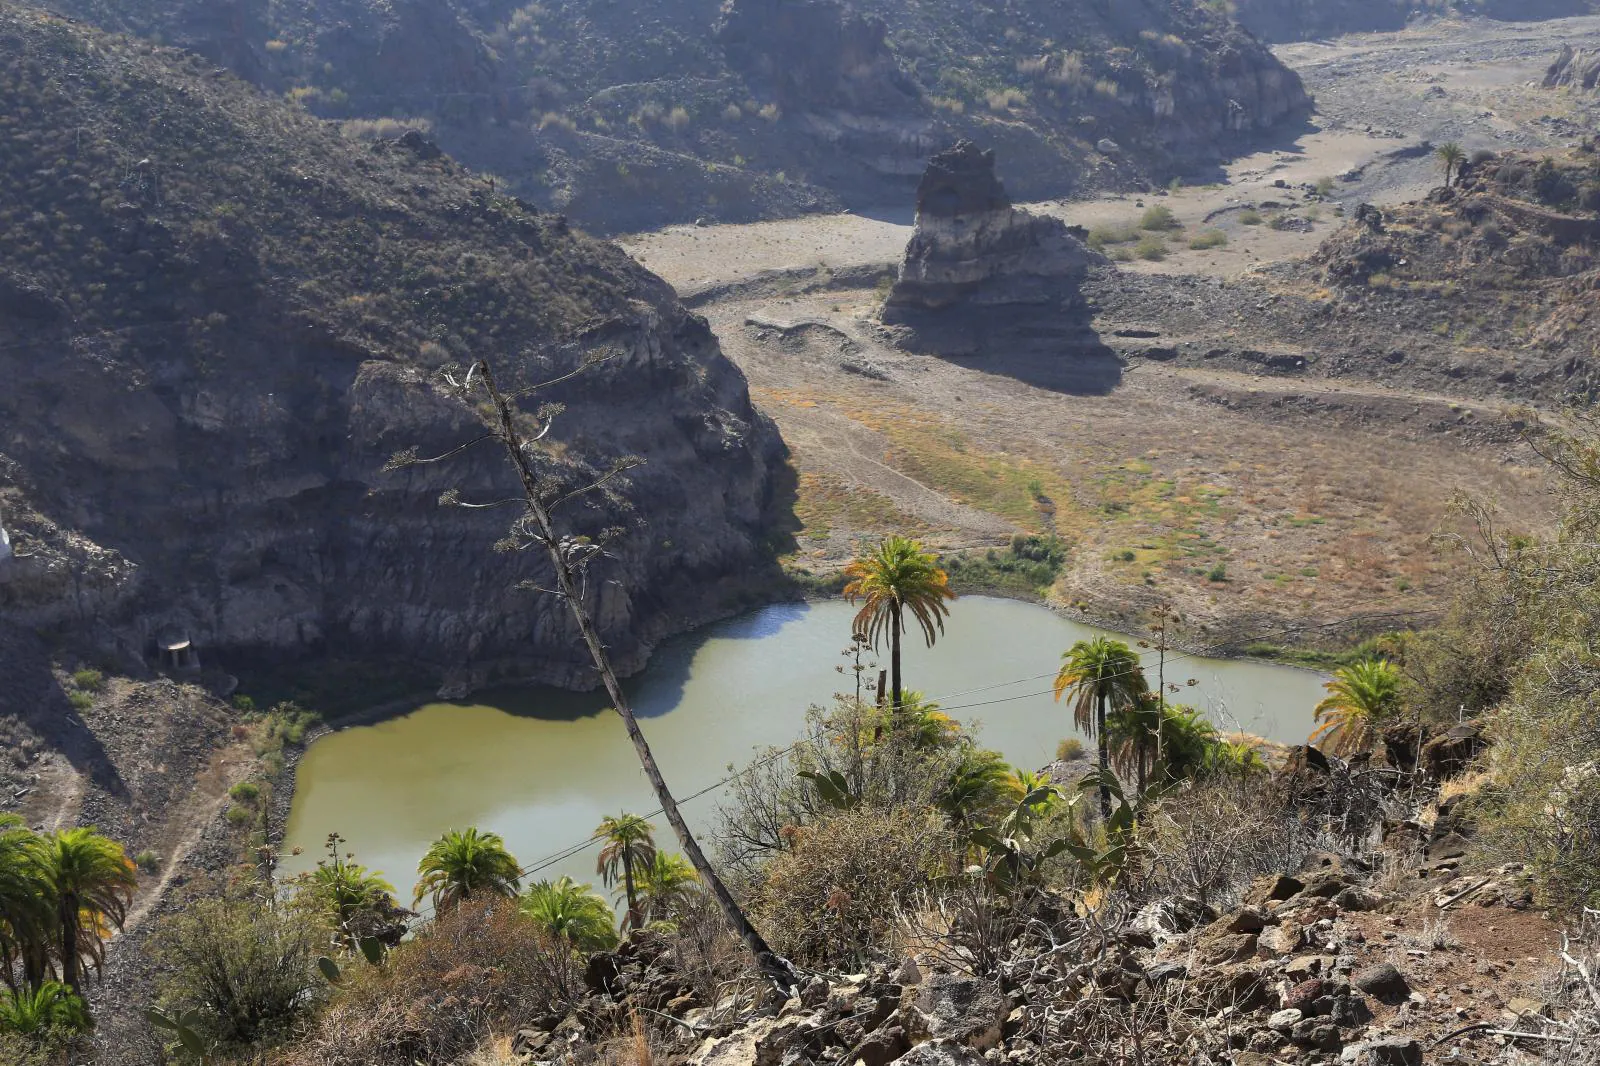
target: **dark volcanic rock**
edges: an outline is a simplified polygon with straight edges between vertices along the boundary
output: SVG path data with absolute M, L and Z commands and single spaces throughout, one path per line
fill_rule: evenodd
M 0 490 L 21 561 L 0 591 L 0 617 L 24 625 L 87 634 L 131 657 L 152 653 L 156 633 L 174 626 L 193 638 L 208 666 L 315 652 L 402 658 L 417 666 L 415 681 L 461 689 L 516 677 L 587 687 L 595 678 L 562 602 L 516 588 L 550 585 L 549 564 L 534 552 L 496 552 L 505 518 L 438 505 L 449 490 L 478 502 L 519 492 L 504 456 L 477 448 L 445 464 L 384 473 L 387 458 L 410 446 L 439 455 L 478 434 L 474 413 L 437 387 L 443 367 L 486 356 L 509 389 L 562 375 L 592 354 L 605 360 L 545 396 L 567 407 L 550 437 L 565 443 L 538 458 L 539 476 L 573 487 L 629 453 L 646 459 L 615 498 L 580 497 L 562 520 L 577 534 L 621 530 L 588 581 L 587 597 L 621 670 L 638 670 L 655 640 L 725 607 L 694 589 L 754 578 L 778 441 L 704 320 L 685 311 L 669 287 L 616 249 L 503 195 L 418 143 L 352 144 L 320 122 L 196 62 L 6 8 L 0 11 L 0 51 L 73 72 L 53 84 L 22 64 L 0 65 L 0 89 L 17 119 L 0 132 L 0 230 L 9 257 L 1 284 Z M 84 175 L 107 174 L 113 152 L 135 160 L 114 195 L 83 196 Z
M 945 356 L 989 356 L 1006 363 L 995 368 L 1047 387 L 1099 392 L 1120 378 L 1120 365 L 1091 329 L 1081 286 L 1091 267 L 1108 266 L 1105 258 L 1087 248 L 1062 221 L 1013 207 L 994 169 L 994 154 L 965 140 L 932 158 L 918 188 L 916 229 L 881 315 L 885 325 L 900 327 L 902 347 Z

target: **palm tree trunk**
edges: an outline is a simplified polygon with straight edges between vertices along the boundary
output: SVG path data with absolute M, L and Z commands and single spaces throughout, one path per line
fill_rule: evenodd
M 1102 818 L 1105 822 L 1109 822 L 1111 811 L 1109 786 L 1106 779 L 1109 774 L 1109 757 L 1106 727 L 1108 696 L 1105 692 L 1100 692 L 1097 699 L 1098 764 L 1101 781 L 1099 792 Z
M 67 892 L 62 894 L 58 908 L 58 921 L 60 925 L 60 954 L 63 982 L 75 993 L 80 990 L 79 961 L 77 948 L 78 918 L 78 908 L 75 893 Z
M 748 919 L 703 852 L 681 812 L 643 734 L 583 600 L 575 573 L 562 551 L 550 512 L 544 503 L 520 433 L 515 426 L 512 406 L 498 390 L 487 362 L 479 362 L 499 421 L 499 436 L 523 485 L 528 508 L 554 569 L 559 591 L 571 612 L 615 710 L 622 719 L 640 763 L 683 850 L 728 921 L 752 953 L 758 966 L 776 986 L 789 990 L 801 983 L 790 962 L 775 953 Z
M 630 929 L 638 929 L 642 927 L 642 916 L 637 902 L 635 885 L 632 868 L 631 853 L 625 849 L 622 856 L 625 894 L 628 904 L 628 924 Z
M 903 706 L 903 697 L 901 663 L 901 645 L 902 617 L 900 604 L 896 601 L 891 604 L 891 677 L 893 718 L 897 729 Z

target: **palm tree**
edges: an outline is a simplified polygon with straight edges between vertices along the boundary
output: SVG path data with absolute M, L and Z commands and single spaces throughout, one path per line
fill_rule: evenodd
M 363 937 L 398 927 L 396 939 L 403 935 L 404 923 L 394 920 L 408 913 L 399 910 L 392 885 L 380 874 L 335 853 L 331 859 L 320 862 L 307 876 L 304 884 L 308 899 L 334 927 L 347 945 L 352 946 Z
M 692 866 L 679 855 L 657 850 L 651 862 L 637 870 L 637 886 L 643 901 L 647 920 L 652 922 L 667 920 L 669 916 L 682 909 L 699 890 L 698 878 Z
M 435 842 L 419 863 L 414 905 L 430 894 L 435 911 L 443 910 L 475 896 L 516 897 L 519 887 L 521 871 L 499 835 L 472 827 L 464 832 L 451 830 Z
M 1120 777 L 1136 776 L 1138 794 L 1143 795 L 1146 790 L 1149 773 L 1156 759 L 1162 742 L 1161 727 L 1164 718 L 1162 702 L 1157 694 L 1146 692 L 1136 702 L 1117 708 L 1105 720 L 1112 765 Z
M 920 542 L 897 536 L 888 536 L 874 550 L 853 560 L 843 571 L 850 580 L 842 592 L 853 603 L 860 599 L 863 605 L 853 620 L 854 633 L 870 640 L 876 651 L 886 635 L 890 643 L 892 706 L 897 710 L 903 706 L 901 659 L 901 635 L 905 632 L 907 612 L 915 619 L 929 648 L 943 631 L 943 619 L 949 614 L 945 601 L 955 599 L 946 572 L 938 567 L 934 556 L 923 551 Z
M 1444 170 L 1446 187 L 1450 187 L 1452 183 L 1452 177 L 1457 174 L 1466 157 L 1464 151 L 1459 143 L 1449 142 L 1439 146 L 1434 153 Z
M 627 906 L 625 928 L 635 929 L 643 926 L 643 916 L 637 895 L 635 871 L 652 864 L 657 853 L 651 824 L 638 816 L 625 813 L 615 817 L 606 816 L 595 833 L 607 842 L 598 857 L 596 871 L 605 887 L 612 888 L 620 877 Z
M 15 990 L 0 997 L 0 1033 L 10 1032 L 28 1036 L 42 1034 L 50 1030 L 67 1030 L 85 1033 L 92 1025 L 85 1002 L 66 985 L 53 981 L 45 981 L 35 988 L 27 990 Z
M 1335 671 L 1334 678 L 1325 685 L 1328 695 L 1314 708 L 1314 719 L 1321 724 L 1309 738 L 1309 744 L 1325 746 L 1335 754 L 1344 755 L 1369 750 L 1376 741 L 1378 730 L 1386 720 L 1399 710 L 1400 671 L 1388 659 L 1366 659 Z
M 0 817 L 0 980 L 16 992 L 15 967 L 21 962 L 26 985 L 36 986 L 43 981 L 48 964 L 53 914 L 40 880 L 34 854 L 35 836 L 16 815 L 4 814 Z
M 81 989 L 81 960 L 86 959 L 99 970 L 104 960 L 104 944 L 112 928 L 121 929 L 138 882 L 134 865 L 119 844 L 96 833 L 92 828 L 76 828 L 34 838 L 31 850 L 41 885 L 55 906 L 54 925 L 58 940 L 57 954 L 63 983 L 75 993 Z
M 580 951 L 587 952 L 606 950 L 616 946 L 619 937 L 613 925 L 614 913 L 609 903 L 588 885 L 581 885 L 564 876 L 554 882 L 540 881 L 531 885 L 519 902 L 519 911 L 552 936 L 568 940 Z
M 1184 705 L 1167 705 L 1164 712 L 1162 731 L 1163 758 L 1161 770 L 1165 781 L 1175 781 L 1200 775 L 1212 764 L 1213 750 L 1219 742 L 1215 728 L 1198 709 Z
M 1054 695 L 1058 702 L 1067 694 L 1072 695 L 1075 726 L 1082 732 L 1098 741 L 1098 762 L 1101 779 L 1100 803 L 1102 818 L 1109 819 L 1111 815 L 1110 789 L 1103 783 L 1109 772 L 1107 717 L 1113 711 L 1136 706 L 1145 699 L 1148 689 L 1137 654 L 1125 643 L 1101 637 L 1091 641 L 1079 641 L 1063 654 L 1064 663 L 1054 680 Z
M 999 753 L 966 743 L 946 785 L 936 799 L 936 803 L 958 826 L 981 825 L 1003 800 L 1010 799 L 1012 770 Z

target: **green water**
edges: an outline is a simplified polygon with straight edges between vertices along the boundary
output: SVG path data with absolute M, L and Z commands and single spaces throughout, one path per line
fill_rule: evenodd
M 361 862 L 384 872 L 404 896 L 409 894 L 418 858 L 442 831 L 474 825 L 498 832 L 525 866 L 586 838 L 604 814 L 651 811 L 658 807 L 621 725 L 599 696 L 526 689 L 476 703 L 437 703 L 374 726 L 350 729 L 318 740 L 301 761 L 286 844 L 304 851 L 285 860 L 288 873 L 309 867 L 332 830 L 345 837 Z M 795 740 L 807 708 L 854 684 L 835 669 L 848 642 L 852 609 L 842 602 L 771 606 L 666 644 L 629 688 L 646 735 L 675 794 L 686 797 L 725 776 L 729 763 L 742 766 L 762 747 Z M 1050 683 L 1065 647 L 1099 632 L 1039 606 L 1003 599 L 967 596 L 955 604 L 944 636 L 932 651 L 913 641 L 905 653 L 906 684 L 936 698 L 952 716 L 977 727 L 980 739 L 1018 765 L 1037 768 L 1052 759 L 1058 740 L 1073 733 L 1069 713 L 1049 696 Z M 1311 709 L 1322 694 L 1320 675 L 1287 667 L 1169 655 L 1167 680 L 1198 683 L 1177 698 L 1206 709 L 1218 723 L 1282 741 L 1302 741 L 1311 728 Z M 551 865 L 538 876 L 595 880 L 593 850 Z M 684 807 L 692 824 L 706 825 L 718 799 L 715 791 Z M 660 836 L 670 840 L 670 829 L 658 817 Z

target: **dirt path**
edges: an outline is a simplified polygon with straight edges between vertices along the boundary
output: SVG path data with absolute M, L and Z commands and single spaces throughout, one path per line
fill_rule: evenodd
M 197 846 L 229 801 L 229 790 L 248 776 L 257 763 L 248 743 L 236 743 L 215 753 L 196 781 L 193 788 L 176 807 L 167 812 L 161 836 L 161 847 L 156 851 L 163 859 L 159 876 L 154 882 L 142 877 L 138 895 L 121 932 L 124 936 L 135 931 L 160 903 L 180 872 L 187 857 Z

